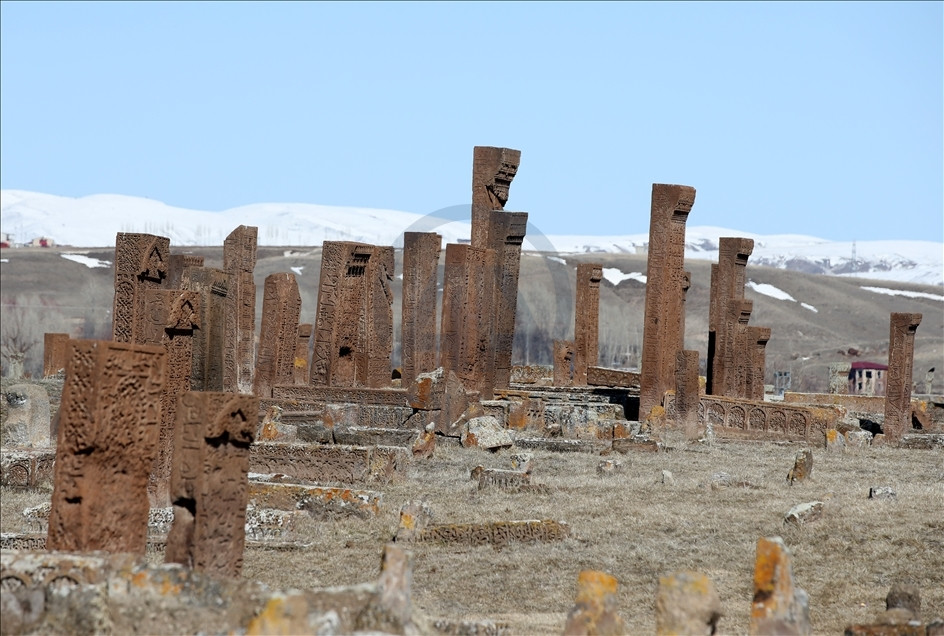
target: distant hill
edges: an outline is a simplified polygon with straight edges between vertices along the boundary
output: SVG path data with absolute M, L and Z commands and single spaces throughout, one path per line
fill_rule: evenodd
M 173 247 L 221 245 L 226 235 L 238 225 L 258 226 L 260 246 L 320 246 L 324 240 L 347 240 L 386 245 L 402 245 L 403 231 L 438 231 L 446 243 L 470 237 L 467 209 L 457 206 L 426 216 L 402 211 L 286 203 L 261 203 L 215 212 L 179 208 L 146 198 L 107 194 L 75 198 L 15 190 L 0 190 L 0 231 L 13 236 L 14 243 L 27 243 L 38 237 L 51 237 L 56 244 L 78 247 L 113 247 L 116 232 L 145 232 L 169 237 Z M 690 226 L 686 235 L 686 259 L 717 261 L 718 238 L 722 236 L 740 236 L 755 239 L 755 248 L 749 263 L 808 273 L 866 277 L 881 280 L 944 286 L 944 243 L 936 241 L 886 241 L 836 242 L 803 235 L 758 235 L 719 227 Z M 639 233 L 607 236 L 539 235 L 540 215 L 533 212 L 524 249 L 565 254 L 597 253 L 610 254 L 643 254 L 648 243 L 648 227 L 638 227 Z

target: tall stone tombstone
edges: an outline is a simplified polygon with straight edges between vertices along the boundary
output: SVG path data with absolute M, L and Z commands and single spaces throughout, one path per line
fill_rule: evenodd
M 391 282 L 394 271 L 394 248 L 351 242 L 324 241 L 322 252 L 322 263 L 310 380 L 311 385 L 349 387 L 356 386 L 378 388 L 390 386 L 393 331 Z
M 232 291 L 226 297 L 224 360 L 224 390 L 230 392 L 251 393 L 253 387 L 255 336 L 255 312 L 256 292 L 253 275 L 255 266 L 258 228 L 243 225 L 232 231 L 224 241 L 224 271 L 231 276 Z
M 403 386 L 409 386 L 419 374 L 436 369 L 437 348 L 436 335 L 437 274 L 442 241 L 442 236 L 436 233 L 406 232 L 404 236 L 403 261 L 403 277 L 401 315 L 401 349 L 402 353 L 401 376 Z
M 746 332 L 749 349 L 750 364 L 745 395 L 746 400 L 763 401 L 764 394 L 766 367 L 766 347 L 771 335 L 771 328 L 765 327 L 749 326 Z
M 471 243 L 474 248 L 495 250 L 495 266 L 485 274 L 494 278 L 496 298 L 491 307 L 491 328 L 494 332 L 494 346 L 493 361 L 487 365 L 495 368 L 495 387 L 508 388 L 510 379 L 521 249 L 527 228 L 527 213 L 503 211 L 509 196 L 510 186 L 520 165 L 520 151 L 507 148 L 476 146 L 473 155 L 472 202 L 472 232 Z
M 201 267 L 185 267 L 180 281 L 182 288 L 199 294 L 199 322 L 200 328 L 194 331 L 191 377 L 191 390 L 222 391 L 224 387 L 224 350 L 227 344 L 226 325 L 229 297 L 235 291 L 234 276 L 220 269 Z
M 890 319 L 889 358 L 887 375 L 883 432 L 888 440 L 893 442 L 899 440 L 903 434 L 911 428 L 912 407 L 911 401 L 914 343 L 915 333 L 922 319 L 922 313 L 892 313 Z
M 173 525 L 168 535 L 165 562 L 182 564 L 193 569 L 220 576 L 238 577 L 241 572 L 245 539 L 245 524 L 248 490 L 249 448 L 253 440 L 258 416 L 259 398 L 255 396 L 216 392 L 187 392 L 180 395 L 177 416 L 175 452 L 170 484 L 174 514 Z
M 57 374 L 65 369 L 68 359 L 68 343 L 71 336 L 67 333 L 44 333 L 44 358 L 43 356 L 44 368 L 43 375 L 47 378 Z
M 563 387 L 574 385 L 576 375 L 574 362 L 576 355 L 576 347 L 574 341 L 554 341 L 553 344 L 554 349 L 553 354 L 553 380 L 554 386 Z
M 709 332 L 707 374 L 707 393 L 714 395 L 728 395 L 723 392 L 727 381 L 726 376 L 733 359 L 731 350 L 736 344 L 731 340 L 736 334 L 732 331 L 730 322 L 733 318 L 729 308 L 744 299 L 744 289 L 746 281 L 746 264 L 753 250 L 754 243 L 752 239 L 736 237 L 721 237 L 719 241 L 719 263 L 711 266 L 711 280 L 709 314 Z
M 261 328 L 254 382 L 254 395 L 271 398 L 272 386 L 284 384 L 294 384 L 294 368 L 298 336 L 298 327 L 301 310 L 301 297 L 294 273 L 278 272 L 266 277 L 264 284 Z
M 697 423 L 698 407 L 700 399 L 698 370 L 699 354 L 697 350 L 681 350 L 677 353 L 676 362 L 675 389 L 676 393 L 675 403 L 679 422 L 685 432 L 687 439 L 691 441 L 700 437 Z
M 161 421 L 157 456 L 154 461 L 148 486 L 148 492 L 155 507 L 169 506 L 169 481 L 173 452 L 178 396 L 190 390 L 193 350 L 193 334 L 199 327 L 199 293 L 185 290 L 173 290 L 153 289 L 145 291 L 145 321 L 142 330 L 143 344 L 162 346 L 167 353 L 166 377 L 161 395 Z
M 170 254 L 168 260 L 167 278 L 164 283 L 164 286 L 171 289 L 182 288 L 183 273 L 186 268 L 193 267 L 203 267 L 204 263 L 204 257 L 195 255 L 185 254 Z
M 728 343 L 725 350 L 723 384 L 720 385 L 720 395 L 733 398 L 747 398 L 748 379 L 753 371 L 751 359 L 754 346 L 750 343 L 748 333 L 748 325 L 754 302 L 744 299 L 730 301 L 727 308 L 728 315 L 723 324 L 723 334 Z
M 577 266 L 576 281 L 575 327 L 574 336 L 575 347 L 574 364 L 574 384 L 581 386 L 587 386 L 587 370 L 589 366 L 597 366 L 599 361 L 599 305 L 600 283 L 602 279 L 602 264 L 582 263 Z
M 828 366 L 828 394 L 848 394 L 849 376 L 851 369 L 851 362 L 841 362 L 837 363 L 833 363 Z
M 144 290 L 164 287 L 163 283 L 167 276 L 169 255 L 169 238 L 147 234 L 131 233 L 117 233 L 114 264 L 115 272 L 115 292 L 113 308 L 113 332 L 112 339 L 116 342 L 142 342 L 139 333 L 144 314 Z
M 308 383 L 309 377 L 309 366 L 311 339 L 313 328 L 312 323 L 303 323 L 298 325 L 296 340 L 295 354 L 293 374 L 293 380 L 295 385 L 304 385 Z
M 661 405 L 665 391 L 674 388 L 676 353 L 683 348 L 684 330 L 679 331 L 679 325 L 684 326 L 684 288 L 685 284 L 684 257 L 685 225 L 695 199 L 695 189 L 689 186 L 654 184 L 652 190 L 642 365 L 640 380 L 640 417 L 645 418 L 653 407 Z
M 167 355 L 163 347 L 88 340 L 72 340 L 60 408 L 54 484 L 46 546 L 48 550 L 145 553 L 149 510 L 147 490 L 149 472 L 158 450 L 161 406 L 160 402 Z

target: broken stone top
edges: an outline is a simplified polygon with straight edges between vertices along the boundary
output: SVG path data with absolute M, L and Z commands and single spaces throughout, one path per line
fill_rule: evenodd
M 673 209 L 672 219 L 684 222 L 692 209 L 695 199 L 695 188 L 690 186 L 663 184 L 652 184 L 652 208 L 667 209 Z
M 735 261 L 740 265 L 746 265 L 748 258 L 752 253 L 754 245 L 753 239 L 738 237 L 720 237 L 719 242 L 719 262 L 731 260 Z
M 473 167 L 473 207 L 481 206 L 486 209 L 495 210 L 503 210 L 508 199 L 510 186 L 516 174 L 520 161 L 520 151 L 507 148 L 475 146 L 474 150 Z

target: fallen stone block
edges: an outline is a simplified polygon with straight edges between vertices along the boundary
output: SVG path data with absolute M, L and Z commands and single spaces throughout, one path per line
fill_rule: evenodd
M 568 614 L 564 632 L 564 636 L 581 636 L 591 634 L 602 636 L 620 636 L 627 633 L 624 621 L 617 612 L 618 600 L 617 596 L 618 584 L 616 578 L 604 572 L 589 570 L 584 570 L 578 575 L 577 590 L 575 604 Z
M 709 636 L 716 633 L 718 621 L 721 615 L 720 599 L 711 580 L 702 573 L 688 571 L 660 577 L 656 598 L 656 635 L 667 636 L 681 634 L 695 636 Z
M 789 510 L 784 517 L 784 523 L 791 525 L 801 525 L 815 521 L 821 518 L 824 506 L 823 502 L 815 501 L 796 505 Z
M 466 447 L 476 447 L 491 450 L 496 450 L 500 448 L 507 448 L 513 446 L 514 442 L 506 429 L 502 428 L 498 420 L 491 416 L 483 416 L 470 419 L 463 429 L 461 440 L 462 445 Z
M 624 472 L 624 463 L 618 460 L 607 459 L 605 460 L 601 460 L 597 467 L 597 474 L 603 476 L 608 476 Z
M 587 440 L 573 440 L 554 438 L 518 438 L 514 440 L 515 446 L 522 449 L 541 450 L 553 452 L 581 452 L 592 453 L 597 452 L 598 446 L 594 442 Z
M 870 446 L 872 441 L 872 435 L 869 431 L 859 430 L 852 430 L 844 433 L 844 436 L 846 440 L 846 446 L 850 448 L 864 448 Z
M 624 454 L 631 452 L 658 452 L 662 446 L 657 441 L 643 438 L 621 438 L 612 440 L 612 450 Z
M 877 487 L 871 487 L 869 493 L 869 499 L 892 499 L 897 497 L 896 491 L 890 487 L 886 486 L 879 486 Z
M 477 482 L 478 489 L 494 488 L 509 492 L 525 492 L 545 494 L 549 492 L 549 488 L 542 484 L 532 484 L 531 479 L 531 473 L 522 471 L 497 469 L 487 469 L 480 465 L 471 470 L 471 479 Z
M 424 430 L 415 440 L 410 447 L 414 458 L 428 459 L 432 457 L 435 450 L 436 444 L 435 423 L 429 423 Z
M 825 446 L 827 451 L 832 452 L 837 452 L 841 453 L 845 450 L 846 442 L 845 436 L 835 429 L 828 429 L 825 434 Z
M 414 534 L 412 539 L 408 539 L 409 535 L 398 531 L 396 541 L 407 540 L 448 544 L 459 544 L 475 546 L 489 545 L 500 549 L 513 542 L 531 543 L 540 542 L 559 541 L 569 536 L 570 530 L 566 524 L 552 520 L 518 520 L 463 524 L 431 524 Z M 401 528 L 404 528 L 403 515 L 401 511 Z
M 920 434 L 908 434 L 901 437 L 899 444 L 900 448 L 925 450 L 944 449 L 944 434 L 934 433 L 922 433 Z
M 381 445 L 388 446 L 411 447 L 418 435 L 416 430 L 383 428 L 351 427 L 347 428 L 334 428 L 334 438 L 336 443 L 355 446 L 376 446 Z
M 435 619 L 431 621 L 431 626 L 435 633 L 447 636 L 510 636 L 511 632 L 509 624 L 504 622 L 496 622 L 489 620 L 475 621 L 444 619 Z
M 249 481 L 249 501 L 254 507 L 293 511 L 300 510 L 307 512 L 313 519 L 320 520 L 345 517 L 368 518 L 379 514 L 383 495 L 379 492 L 336 487 L 283 483 L 269 481 L 254 474 Z
M 387 482 L 404 477 L 412 453 L 406 448 L 382 446 L 371 447 L 336 445 L 258 443 L 251 446 L 250 453 L 250 472 L 266 474 L 283 474 L 300 479 L 317 483 L 329 483 L 338 482 L 344 484 Z
M 532 473 L 534 462 L 534 457 L 533 453 L 527 452 L 518 452 L 510 455 L 510 460 L 514 469 L 523 471 L 527 473 Z

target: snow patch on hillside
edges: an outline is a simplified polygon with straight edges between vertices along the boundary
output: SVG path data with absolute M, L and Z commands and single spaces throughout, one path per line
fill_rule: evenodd
M 619 268 L 602 268 L 602 274 L 604 278 L 615 286 L 625 280 L 635 280 L 644 284 L 647 282 L 647 277 L 640 272 L 623 273 Z
M 78 254 L 64 253 L 61 257 L 71 261 L 73 261 L 91 268 L 105 267 L 109 267 L 113 264 L 109 261 L 105 261 Z
M 944 301 L 944 296 L 929 293 L 904 290 L 898 290 L 885 288 L 866 286 L 861 286 L 862 289 L 876 293 L 890 295 L 896 295 L 914 298 L 923 298 L 940 301 Z
M 752 281 L 748 281 L 745 286 L 759 293 L 776 299 L 796 302 L 796 300 L 788 293 L 772 285 L 765 283 L 756 283 Z

